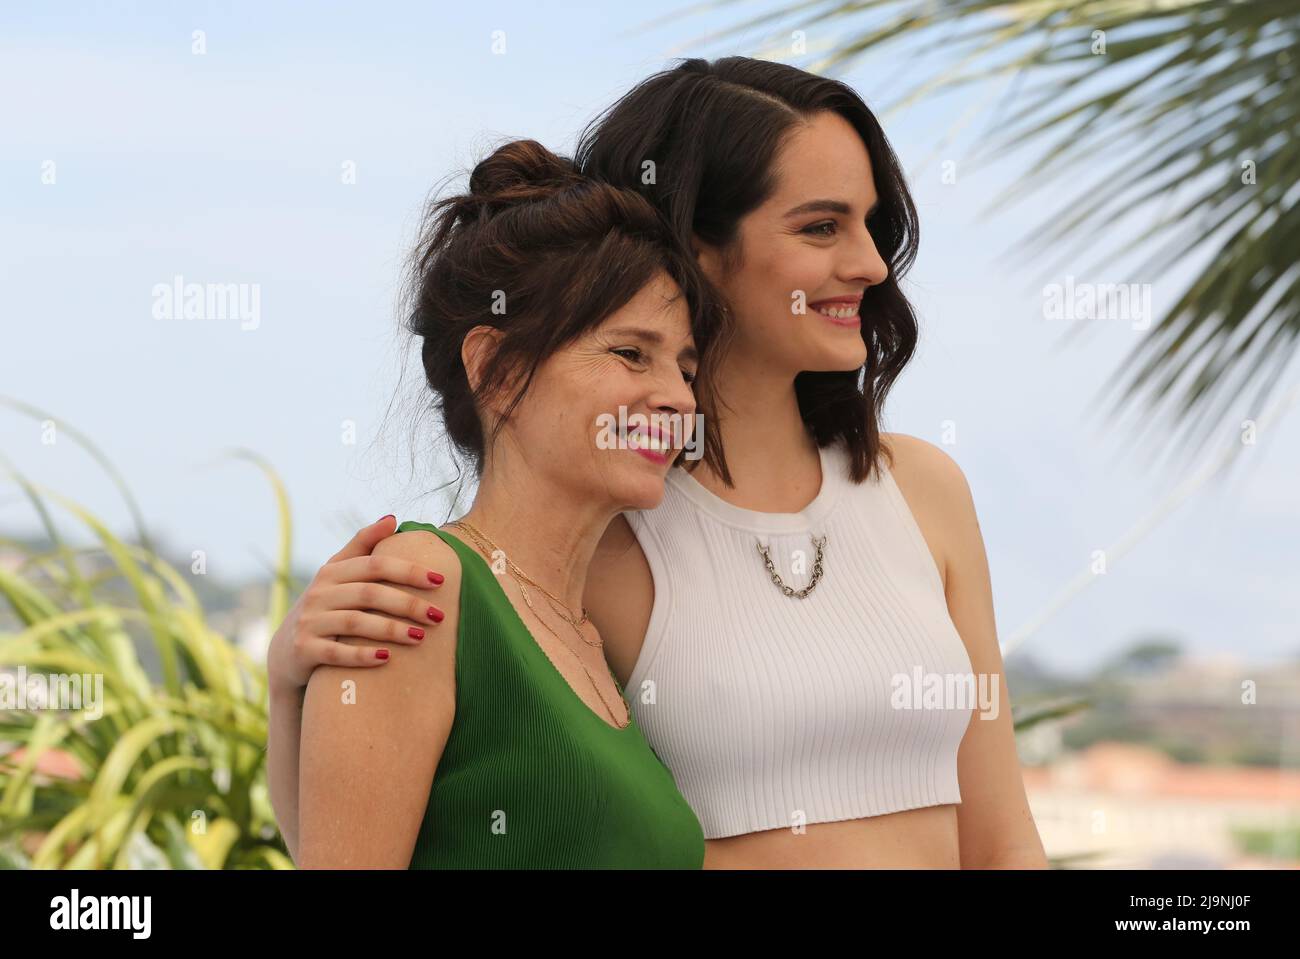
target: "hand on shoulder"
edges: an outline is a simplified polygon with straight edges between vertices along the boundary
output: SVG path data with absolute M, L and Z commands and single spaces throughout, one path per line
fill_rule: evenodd
M 462 570 L 459 554 L 439 536 L 430 530 L 413 529 L 394 534 L 379 542 L 373 550 L 373 555 L 387 555 L 424 565 L 443 574 L 445 578 L 442 584 L 430 589 L 403 587 L 417 596 L 437 595 L 439 607 L 446 611 L 450 605 L 458 605 Z
M 433 649 L 454 653 L 459 611 L 462 571 L 460 558 L 453 548 L 431 531 L 418 529 L 395 533 L 376 544 L 370 556 L 377 559 L 388 557 L 400 559 L 443 573 L 444 581 L 439 585 L 417 586 L 395 583 L 389 585 L 412 595 L 420 602 L 416 609 L 433 607 L 442 613 L 441 621 L 421 614 L 419 618 L 426 638 L 413 645 L 385 644 L 378 640 L 349 636 L 338 637 L 340 643 L 375 647 L 384 646 L 390 650 L 390 662 L 367 682 L 378 683 L 378 673 L 390 674 L 387 682 L 401 682 L 392 674 L 403 674 L 415 667 L 425 673 L 447 674 L 453 660 L 444 655 L 431 655 L 426 651 Z

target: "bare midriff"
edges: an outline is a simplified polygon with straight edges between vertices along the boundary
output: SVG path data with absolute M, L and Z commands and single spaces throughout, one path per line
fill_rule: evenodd
M 704 869 L 797 869 L 806 868 L 857 869 L 960 868 L 956 805 L 931 806 L 861 819 L 809 824 L 800 830 L 782 828 L 706 841 Z

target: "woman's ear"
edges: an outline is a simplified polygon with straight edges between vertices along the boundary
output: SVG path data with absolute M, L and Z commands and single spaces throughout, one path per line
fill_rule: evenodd
M 715 246 L 699 238 L 697 234 L 691 233 L 690 246 L 698 264 L 708 279 L 716 284 L 723 279 L 723 258 L 720 250 Z
M 491 326 L 481 324 L 473 328 L 466 334 L 461 347 L 461 356 L 471 391 L 477 396 L 488 365 L 494 355 L 503 335 L 502 331 Z M 493 390 L 481 397 L 481 402 L 499 414 L 494 405 L 497 391 Z

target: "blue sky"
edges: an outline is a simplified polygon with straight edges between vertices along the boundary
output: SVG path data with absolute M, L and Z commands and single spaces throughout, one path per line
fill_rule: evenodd
M 657 10 L 642 5 L 499 3 L 463 5 L 63 4 L 13 4 L 0 11 L 0 124 L 6 148 L 0 152 L 0 264 L 6 312 L 0 393 L 37 405 L 93 437 L 128 479 L 157 538 L 181 553 L 206 549 L 212 576 L 254 576 L 274 549 L 275 501 L 255 468 L 220 457 L 234 446 L 258 450 L 281 474 L 293 499 L 296 560 L 314 568 L 357 528 L 385 513 L 441 520 L 437 463 L 419 462 L 410 476 L 405 420 L 388 403 L 420 383 L 397 333 L 394 299 L 400 267 L 427 191 L 507 136 L 529 136 L 566 151 L 580 126 L 639 79 L 682 55 L 756 54 L 758 38 L 692 47 L 689 42 L 764 6 L 746 4 L 637 31 Z M 1115 542 L 1188 473 L 1121 455 L 1122 426 L 1098 421 L 1096 390 L 1141 334 L 1124 321 L 1097 321 L 1091 335 L 1061 347 L 1064 324 L 1043 319 L 1042 285 L 1064 279 L 1008 251 L 1048 210 L 1036 201 L 981 215 L 990 198 L 1025 179 L 1029 159 L 1019 154 L 967 175 L 961 161 L 981 118 L 944 143 L 969 104 L 989 102 L 1000 82 L 881 117 L 908 173 L 922 218 L 921 255 L 907 285 L 922 321 L 921 350 L 892 395 L 885 428 L 942 443 L 944 421 L 956 423 L 957 443 L 947 446 L 973 487 L 992 570 L 998 626 L 1004 639 L 1037 615 L 1092 556 Z M 1020 647 L 1062 669 L 1081 669 L 1152 633 L 1199 651 L 1271 659 L 1300 650 L 1299 429 L 1295 413 L 1263 433 L 1231 475 L 1199 490 Z M 125 531 L 128 513 L 97 466 L 70 442 L 42 443 L 39 424 L 0 407 L 4 453 L 31 478 L 80 501 Z M 180 274 L 190 281 L 257 284 L 262 298 L 256 330 L 232 320 L 156 320 L 151 313 L 153 287 Z M 891 101 L 913 60 L 894 54 L 861 63 L 844 75 L 873 107 Z M 1151 283 L 1157 313 L 1195 274 L 1195 262 L 1161 277 L 1131 277 L 1122 262 L 1090 280 Z M 0 533 L 35 534 L 31 509 L 11 483 L 0 496 Z M 1225 444 L 1254 410 L 1242 405 L 1220 427 Z M 808 24 L 810 47 L 832 41 L 835 31 Z M 957 183 L 940 181 L 943 159 L 959 161 Z M 193 30 L 205 31 L 206 54 L 191 54 Z M 492 31 L 505 31 L 506 55 L 492 54 Z M 356 423 L 356 445 L 341 442 L 344 421 Z M 355 162 L 356 184 L 340 183 L 344 162 Z M 1136 226 L 1118 223 L 1112 240 L 1123 241 Z M 41 183 L 51 160 L 56 182 Z

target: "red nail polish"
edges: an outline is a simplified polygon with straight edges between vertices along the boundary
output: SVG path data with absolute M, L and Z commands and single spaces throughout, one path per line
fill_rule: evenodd
M 425 634 L 423 629 L 416 627 L 410 627 L 408 630 L 408 636 L 413 639 L 418 640 L 422 640 Z
M 436 622 L 441 622 L 444 617 L 444 613 L 435 607 L 429 606 L 427 613 L 428 617 Z
M 389 657 L 389 651 L 386 649 L 377 649 L 376 652 L 376 658 L 382 660 L 387 660 Z
M 428 571 L 428 579 L 437 586 L 444 582 L 444 576 L 438 572 Z

